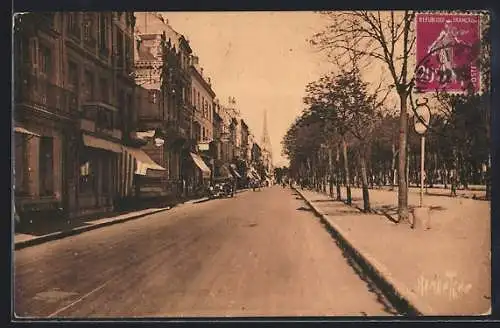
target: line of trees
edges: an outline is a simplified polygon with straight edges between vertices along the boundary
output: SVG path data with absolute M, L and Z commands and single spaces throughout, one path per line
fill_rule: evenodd
M 415 80 L 411 59 L 414 54 L 415 36 L 413 24 L 416 15 L 414 11 L 390 12 L 357 11 L 353 12 L 324 12 L 333 23 L 322 32 L 313 36 L 311 43 L 327 52 L 335 65 L 336 73 L 330 73 L 307 85 L 304 101 L 306 107 L 289 129 L 282 142 L 283 152 L 290 160 L 290 171 L 296 178 L 301 177 L 308 184 L 318 189 L 329 189 L 332 194 L 335 185 L 337 190 L 337 199 L 341 199 L 341 186 L 345 186 L 347 203 L 351 202 L 351 185 L 363 187 L 364 211 L 370 211 L 369 188 L 382 185 L 398 186 L 399 221 L 408 219 L 408 183 L 419 184 L 420 146 L 419 137 L 413 129 L 413 122 L 408 119 L 414 106 L 412 99 Z M 427 130 L 426 179 L 428 186 L 436 184 L 452 185 L 487 184 L 487 197 L 490 197 L 490 118 L 489 21 L 483 22 L 481 51 L 478 59 L 481 63 L 483 87 L 481 95 L 468 92 L 462 95 L 437 94 L 432 98 L 439 106 L 439 111 L 433 114 Z M 369 85 L 363 81 L 360 72 L 377 61 L 390 72 L 391 82 L 383 93 L 382 83 L 373 91 L 369 91 Z M 399 100 L 399 110 L 395 111 L 388 109 L 385 104 L 389 92 L 396 92 Z

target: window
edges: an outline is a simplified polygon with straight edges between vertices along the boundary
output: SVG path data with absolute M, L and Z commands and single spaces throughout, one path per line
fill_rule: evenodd
M 40 59 L 39 61 L 40 67 L 39 67 L 41 75 L 44 75 L 45 77 L 49 77 L 51 76 L 52 68 L 52 56 L 51 49 L 48 47 L 44 45 L 40 45 L 40 54 L 39 52 Z
M 158 95 L 156 91 L 154 90 L 149 90 L 149 102 L 155 104 L 158 102 Z
M 108 47 L 108 36 L 107 31 L 108 33 L 108 19 L 105 15 L 107 14 L 101 14 L 99 17 L 99 48 L 102 49 L 107 49 Z
M 113 112 L 106 110 L 102 109 L 97 112 L 97 117 L 96 126 L 103 129 L 112 130 L 114 126 L 113 125 Z
M 21 133 L 15 133 L 14 140 L 15 138 L 15 159 L 14 157 L 15 165 L 15 191 L 16 195 L 23 195 L 28 194 L 29 190 L 28 181 L 28 138 L 33 138 L 33 136 L 29 136 L 25 134 Z
M 125 66 L 128 72 L 129 72 L 132 70 L 133 62 L 133 54 L 132 41 L 129 37 L 125 37 Z
M 68 84 L 70 89 L 76 92 L 78 91 L 79 83 L 78 65 L 75 63 L 69 60 L 68 65 Z
M 94 94 L 94 76 L 90 71 L 86 70 L 85 72 L 84 98 L 88 101 L 93 100 Z
M 94 37 L 94 32 L 93 27 L 94 27 L 92 14 L 88 13 L 85 13 L 84 16 L 83 29 L 84 27 L 84 40 L 87 41 L 95 40 Z
M 101 101 L 107 103 L 109 103 L 109 95 L 110 93 L 108 81 L 106 78 L 101 78 L 100 81 L 99 86 L 101 93 Z
M 197 95 L 197 106 L 198 110 L 201 110 L 202 108 L 200 102 L 200 94 L 198 90 Z
M 202 116 L 205 117 L 205 98 L 202 96 L 201 106 Z
M 69 33 L 70 34 L 77 37 L 79 40 L 81 37 L 81 31 L 79 26 L 78 17 L 79 13 L 77 13 L 72 12 L 67 14 L 67 29 Z
M 116 42 L 116 59 L 117 65 L 115 65 L 119 68 L 125 67 L 124 45 L 123 39 L 124 37 L 122 31 L 116 27 L 115 28 L 117 29 Z
M 29 41 L 27 38 L 20 36 L 16 36 L 14 39 L 15 43 L 14 58 L 15 62 L 14 63 L 14 69 L 18 72 L 16 76 L 20 76 L 30 68 L 31 68 L 34 63 L 31 62 L 30 54 Z
M 53 179 L 53 139 L 50 137 L 40 137 L 39 158 L 39 191 L 41 196 L 52 196 L 54 188 Z

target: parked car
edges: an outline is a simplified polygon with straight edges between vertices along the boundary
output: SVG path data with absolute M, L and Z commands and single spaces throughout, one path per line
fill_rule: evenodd
M 209 198 L 214 199 L 214 198 L 233 197 L 234 195 L 234 191 L 233 182 L 231 179 L 225 178 L 219 178 L 214 181 L 214 185 L 209 187 Z

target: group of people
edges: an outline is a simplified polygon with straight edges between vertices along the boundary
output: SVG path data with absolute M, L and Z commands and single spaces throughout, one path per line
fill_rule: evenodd
M 291 189 L 293 187 L 294 183 L 294 181 L 290 178 L 287 179 L 283 178 L 281 182 L 283 188 L 284 188 L 288 185 Z

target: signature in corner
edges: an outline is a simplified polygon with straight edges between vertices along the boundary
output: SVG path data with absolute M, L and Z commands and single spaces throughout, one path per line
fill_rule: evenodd
M 455 300 L 469 293 L 472 288 L 472 284 L 467 284 L 462 281 L 458 281 L 456 273 L 451 272 L 447 272 L 444 278 L 440 277 L 436 275 L 430 279 L 423 276 L 420 276 L 417 281 L 417 293 L 421 296 L 434 295 L 447 297 L 451 300 Z

